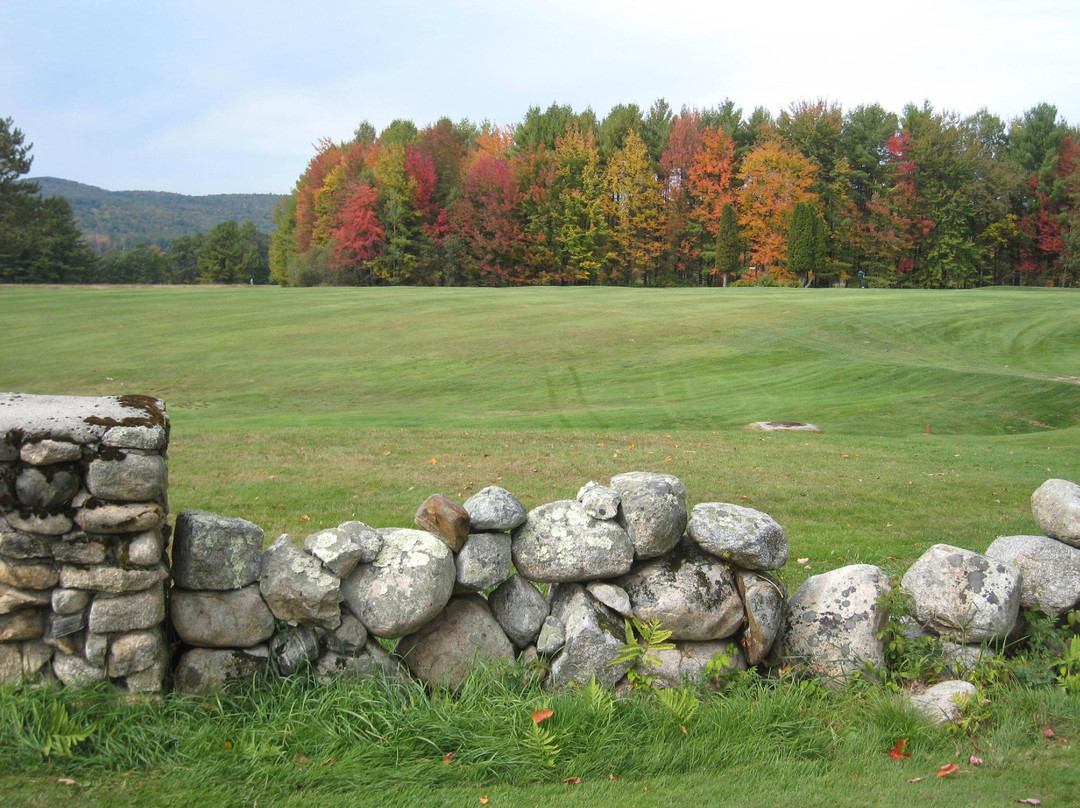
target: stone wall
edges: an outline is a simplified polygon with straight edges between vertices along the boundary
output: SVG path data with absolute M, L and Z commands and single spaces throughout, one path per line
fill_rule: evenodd
M 804 664 L 837 682 L 886 664 L 880 632 L 889 617 L 882 604 L 890 586 L 887 574 L 872 565 L 853 565 L 811 577 L 789 598 L 774 573 L 788 561 L 785 531 L 766 513 L 727 502 L 687 503 L 687 488 L 672 475 L 635 471 L 584 485 L 575 498 L 527 509 L 508 490 L 490 486 L 461 504 L 435 494 L 418 507 L 414 528 L 376 528 L 354 521 L 297 540 L 283 535 L 266 547 L 262 529 L 249 522 L 190 509 L 177 515 L 171 551 L 172 569 L 166 620 L 166 451 L 169 425 L 160 401 L 136 397 L 97 399 L 0 395 L 0 681 L 58 679 L 65 684 L 108 678 L 130 691 L 153 691 L 168 685 L 194 693 L 257 675 L 288 675 L 308 667 L 320 678 L 373 675 L 411 678 L 456 689 L 474 666 L 518 658 L 551 687 L 595 680 L 615 687 L 635 673 L 662 687 L 716 671 L 717 665 Z M 928 549 L 901 581 L 912 600 L 911 632 L 940 636 L 958 674 L 1016 629 L 1021 606 L 1056 616 L 1080 604 L 1080 485 L 1052 479 L 1032 495 L 1033 516 L 1044 536 L 999 537 L 983 554 L 941 544 Z M 612 664 L 628 641 L 628 619 L 662 625 L 675 648 L 654 651 L 654 660 Z M 176 652 L 166 660 L 166 637 Z
M 131 692 L 151 692 L 161 690 L 169 667 L 165 640 L 167 567 L 167 450 L 170 426 L 162 401 L 142 396 L 95 398 L 0 394 L 0 681 L 56 679 L 65 684 L 110 679 Z

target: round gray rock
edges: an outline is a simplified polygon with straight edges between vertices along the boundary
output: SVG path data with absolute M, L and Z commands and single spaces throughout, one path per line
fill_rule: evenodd
M 494 586 L 507 579 L 511 572 L 511 539 L 509 533 L 471 533 L 456 556 L 456 590 L 460 592 L 478 592 Z
M 795 593 L 788 604 L 787 627 L 778 644 L 777 655 L 781 660 L 803 662 L 814 667 L 839 684 L 867 663 L 877 667 L 885 666 L 883 643 L 878 637 L 888 618 L 887 611 L 878 605 L 879 598 L 890 590 L 887 575 L 876 566 L 861 564 L 848 566 L 808 578 Z
M 594 481 L 590 481 L 578 491 L 576 499 L 584 505 L 589 515 L 602 520 L 615 519 L 618 515 L 621 498 L 618 492 L 611 488 L 599 484 Z
M 63 469 L 27 467 L 18 475 L 15 486 L 19 502 L 28 507 L 46 512 L 68 505 L 80 489 L 80 479 L 78 475 L 69 470 Z
M 396 647 L 396 652 L 416 677 L 432 686 L 444 686 L 456 691 L 461 687 L 469 673 L 478 666 L 488 665 L 498 660 L 512 661 L 514 657 L 513 646 L 492 614 L 486 601 L 477 594 L 452 599 L 441 614 L 415 632 L 400 639 Z
M 687 525 L 686 498 L 686 486 L 674 475 L 645 472 L 628 472 L 614 476 L 610 482 L 611 488 L 619 494 L 621 499 L 618 521 L 625 529 L 634 547 L 636 558 L 640 560 L 657 557 L 672 549 L 680 540 Z
M 456 576 L 453 554 L 445 543 L 426 531 L 403 528 L 387 528 L 379 531 L 384 544 L 374 562 L 359 565 L 352 575 L 342 581 L 342 593 L 349 609 L 376 637 L 397 638 L 415 631 L 442 611 L 452 594 Z
M 282 535 L 264 552 L 259 586 L 263 598 L 276 618 L 294 625 L 335 629 L 340 621 L 340 604 L 343 597 L 339 578 L 326 570 L 317 559 L 296 547 L 288 535 Z
M 225 591 L 192 591 L 173 588 L 170 600 L 170 618 L 177 635 L 186 643 L 192 646 L 214 648 L 247 648 L 266 641 L 273 635 L 275 627 L 274 616 L 262 598 L 257 583 L 240 589 Z
M 660 558 L 636 563 L 632 572 L 616 581 L 629 597 L 634 617 L 646 622 L 659 618 L 663 627 L 671 632 L 671 639 L 700 641 L 726 638 L 734 633 L 741 627 L 744 612 L 731 571 L 723 562 L 702 552 L 693 545 L 683 542 L 672 552 Z
M 494 616 L 510 640 L 519 648 L 523 648 L 533 643 L 549 613 L 549 604 L 534 584 L 520 575 L 513 575 L 491 592 L 488 602 Z
M 743 569 L 763 571 L 780 569 L 786 562 L 788 557 L 788 545 L 785 533 L 779 524 L 769 515 L 751 508 L 725 503 L 699 503 L 692 510 L 688 526 L 688 534 L 702 549 Z
M 992 558 L 1012 563 L 1019 567 L 1022 573 L 1021 581 L 1020 604 L 1022 608 L 1038 610 L 1049 616 L 1057 616 L 1074 607 L 1080 600 L 1080 549 L 1048 537 L 1020 535 L 999 537 L 986 549 L 986 555 Z
M 500 532 L 510 531 L 522 524 L 527 516 L 526 510 L 522 503 L 507 490 L 498 486 L 489 486 L 482 489 L 464 502 L 463 506 L 469 515 L 471 530 L 475 532 L 495 531 Z
M 163 501 L 168 487 L 166 460 L 157 455 L 147 455 L 131 452 L 116 460 L 95 459 L 90 463 L 86 475 L 86 485 L 91 494 L 101 499 L 125 502 L 154 501 Z
M 608 578 L 626 573 L 633 563 L 634 547 L 624 529 L 612 521 L 595 519 L 587 513 L 585 506 L 576 501 L 564 500 L 539 506 L 528 514 L 526 521 L 512 533 L 512 559 L 520 573 L 531 580 L 543 582 L 572 582 Z
M 1050 479 L 1045 482 L 1032 494 L 1031 501 L 1032 514 L 1037 526 L 1048 536 L 1073 546 L 1080 547 L 1080 487 L 1077 483 L 1061 479 Z
M 1020 569 L 1014 565 L 969 550 L 938 543 L 929 549 L 903 574 L 902 585 L 913 600 L 915 617 L 924 627 L 941 636 L 965 643 L 976 643 L 1005 639 L 1015 625 L 1020 603 Z

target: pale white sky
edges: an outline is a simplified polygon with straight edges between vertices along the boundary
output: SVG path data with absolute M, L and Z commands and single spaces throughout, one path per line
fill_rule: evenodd
M 289 0 L 5 0 L 0 15 L 0 117 L 11 117 L 33 145 L 33 176 L 58 176 L 114 190 L 153 190 L 197 193 L 289 192 L 323 136 L 344 141 L 364 118 L 380 130 L 395 118 L 411 118 L 420 128 L 444 116 L 515 124 L 531 105 L 568 104 L 604 116 L 614 104 L 635 102 L 645 110 L 660 96 L 674 108 L 712 106 L 729 97 L 748 114 L 758 104 L 776 114 L 796 100 L 823 98 L 851 107 L 876 102 L 898 114 L 909 101 L 969 115 L 982 107 L 1008 121 L 1041 102 L 1053 103 L 1070 124 L 1080 123 L 1080 0 L 909 0 L 877 3 L 870 0 L 747 0 L 735 4 L 721 0 L 435 0 L 309 3 Z

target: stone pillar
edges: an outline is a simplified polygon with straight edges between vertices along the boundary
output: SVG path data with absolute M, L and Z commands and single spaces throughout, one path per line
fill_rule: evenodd
M 40 396 L 0 392 L 0 682 L 39 681 L 55 677 L 66 685 L 108 679 L 131 692 L 160 692 L 168 667 L 165 635 L 168 528 L 166 524 L 168 418 L 161 400 L 139 395 L 112 397 Z

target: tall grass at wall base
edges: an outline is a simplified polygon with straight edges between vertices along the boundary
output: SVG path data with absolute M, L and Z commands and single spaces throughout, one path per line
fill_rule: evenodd
M 722 797 L 750 804 L 786 805 L 812 794 L 819 805 L 894 805 L 898 793 L 944 805 L 968 805 L 1006 793 L 1019 797 L 1076 793 L 1076 739 L 1080 739 L 1080 698 L 1052 688 L 1001 687 L 991 695 L 977 735 L 950 733 L 914 713 L 901 695 L 875 686 L 836 691 L 809 682 L 761 680 L 749 674 L 719 692 L 699 688 L 691 692 L 700 705 L 683 721 L 648 691 L 619 697 L 609 690 L 586 687 L 552 693 L 522 682 L 521 671 L 485 670 L 472 675 L 458 695 L 378 680 L 322 685 L 301 678 L 237 686 L 215 696 L 126 697 L 104 688 L 6 691 L 0 695 L 0 783 L 8 805 L 45 805 L 74 799 L 75 804 L 208 805 L 308 805 L 314 799 L 327 806 L 405 804 L 474 806 L 485 795 L 491 805 L 540 806 L 554 799 L 574 805 L 656 805 L 665 793 Z M 66 755 L 45 757 L 34 733 L 32 716 L 48 713 L 57 703 L 93 732 Z M 939 766 L 959 762 L 963 771 L 950 781 L 934 777 Z M 893 761 L 886 752 L 905 737 L 910 759 Z M 538 708 L 551 709 L 551 717 L 538 726 L 531 717 Z M 967 762 L 973 754 L 984 760 L 978 767 Z

